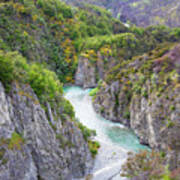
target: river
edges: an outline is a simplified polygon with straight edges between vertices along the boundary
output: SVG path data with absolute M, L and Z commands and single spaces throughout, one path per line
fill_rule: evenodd
M 133 132 L 125 127 L 119 123 L 115 123 L 107 120 L 103 118 L 98 114 L 97 114 L 93 108 L 92 103 L 91 97 L 89 95 L 90 89 L 83 89 L 79 87 L 71 86 L 73 87 L 68 87 L 64 89 L 65 94 L 65 98 L 69 100 L 73 106 L 75 111 L 76 116 L 80 122 L 89 128 L 96 130 L 97 135 L 95 138 L 101 145 L 98 155 L 96 157 L 94 167 L 92 171 L 92 180 L 124 180 L 119 174 L 120 174 L 121 167 L 127 158 L 127 153 L 130 151 L 137 151 L 141 149 L 148 149 L 139 143 L 138 139 Z

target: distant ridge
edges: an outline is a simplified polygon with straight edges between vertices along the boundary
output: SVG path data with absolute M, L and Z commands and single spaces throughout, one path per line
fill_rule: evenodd
M 113 16 L 118 18 L 119 19 L 124 22 L 130 21 L 132 23 L 137 25 L 138 26 L 146 27 L 150 25 L 166 25 L 170 27 L 179 27 L 180 25 L 180 4 L 179 0 L 168 0 L 164 1 L 160 0 L 85 0 L 63 0 L 66 2 L 78 6 L 83 3 L 83 2 L 97 5 L 105 8 L 112 12 Z

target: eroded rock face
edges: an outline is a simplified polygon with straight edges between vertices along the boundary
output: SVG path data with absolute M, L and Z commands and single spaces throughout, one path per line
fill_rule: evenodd
M 75 84 L 79 86 L 81 86 L 85 88 L 91 88 L 96 86 L 98 84 L 96 84 L 95 67 L 91 65 L 91 64 L 88 59 L 84 58 L 81 57 L 79 60 L 78 68 L 75 76 Z
M 147 64 L 148 60 L 146 56 L 133 60 L 120 69 L 117 75 L 111 81 L 105 80 L 95 97 L 93 102 L 95 110 L 107 119 L 119 122 L 133 129 L 139 138 L 141 143 L 149 145 L 152 148 L 166 153 L 167 160 L 170 164 L 171 169 L 180 168 L 180 146 L 178 138 L 180 137 L 180 107 L 179 64 L 179 58 L 180 46 L 178 45 L 160 58 L 154 60 Z M 146 75 L 141 74 L 143 71 Z M 145 71 L 143 68 L 144 65 Z
M 60 118 L 55 120 L 50 112 L 52 112 L 50 105 L 48 107 L 48 116 L 39 103 L 38 99 L 29 85 L 19 85 L 14 82 L 11 93 L 7 95 L 4 90 L 3 86 L 0 82 L 0 156 L 0 179 L 5 180 L 36 180 L 40 179 L 47 180 L 70 180 L 74 177 L 82 177 L 89 171 L 92 166 L 92 159 L 87 144 L 83 138 L 81 131 L 79 130 L 71 120 L 62 121 Z M 53 126 L 49 124 L 50 119 Z
M 141 96 L 134 95 L 131 99 L 130 104 L 127 104 L 127 100 L 125 98 L 126 94 L 123 94 L 123 90 L 121 93 L 120 85 L 118 92 L 114 87 L 115 82 L 111 86 L 105 85 L 104 86 L 97 95 L 94 101 L 94 106 L 95 110 L 108 120 L 119 122 L 133 129 L 139 138 L 142 144 L 148 145 L 152 148 L 162 151 L 167 152 L 167 158 L 171 165 L 171 168 L 175 168 L 180 167 L 180 146 L 177 139 L 180 135 L 180 100 L 180 88 L 173 91 L 169 90 L 168 95 L 169 99 L 167 99 L 167 93 L 158 98 L 155 94 L 151 94 L 148 98 Z M 125 113 L 129 107 L 129 120 L 124 115 L 124 111 Z M 120 102 L 117 105 L 116 101 Z
M 117 80 L 110 85 L 108 85 L 105 83 L 103 84 L 99 92 L 94 100 L 94 108 L 96 112 L 101 114 L 101 115 L 107 119 L 115 122 L 119 122 L 129 127 L 130 127 L 130 123 L 128 119 L 125 115 L 125 113 L 127 108 L 128 98 L 127 100 L 125 95 L 124 97 L 124 93 L 125 92 L 121 91 L 120 84 Z
M 96 62 L 91 62 L 91 59 L 85 58 L 86 57 L 81 57 L 79 58 L 78 67 L 75 76 L 75 84 L 84 88 L 92 88 L 97 86 L 98 82 L 100 79 L 104 79 L 105 69 L 104 57 L 98 52 Z

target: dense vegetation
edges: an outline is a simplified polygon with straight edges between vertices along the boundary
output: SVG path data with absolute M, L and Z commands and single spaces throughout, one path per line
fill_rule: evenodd
M 28 62 L 37 62 L 45 64 L 50 69 L 55 71 L 62 83 L 63 82 L 71 82 L 73 79 L 73 75 L 75 71 L 77 63 L 77 56 L 80 50 L 83 39 L 96 35 L 105 35 L 125 31 L 126 29 L 120 22 L 115 19 L 108 13 L 102 9 L 89 6 L 87 9 L 82 9 L 72 8 L 57 0 L 40 0 L 36 1 L 32 0 L 22 0 L 16 1 L 10 0 L 1 2 L 0 5 L 0 48 L 6 51 L 19 51 L 23 56 L 27 58 Z
M 1 63 L 0 70 L 0 79 L 8 90 L 9 90 L 11 82 L 16 81 L 18 81 L 24 83 L 29 83 L 39 98 L 43 103 L 43 98 L 45 98 L 44 100 L 50 100 L 54 99 L 59 95 L 57 94 L 62 94 L 62 86 L 56 76 L 55 73 L 46 69 L 41 65 L 36 63 L 31 64 L 31 65 L 27 64 L 26 59 L 21 56 L 18 52 L 8 52 L 0 51 L 0 65 Z
M 151 26 L 147 28 L 142 28 L 134 26 L 133 26 L 128 29 L 128 31 L 124 33 L 101 36 L 97 36 L 91 37 L 85 40 L 84 46 L 83 46 L 85 50 L 92 49 L 96 51 L 96 53 L 99 49 L 101 53 L 102 52 L 101 48 L 106 47 L 108 47 L 110 53 L 109 54 L 117 58 L 122 57 L 126 59 L 133 57 L 133 56 L 147 52 L 153 49 L 159 44 L 165 42 L 175 42 L 180 40 L 180 29 L 178 28 L 172 28 L 172 29 L 165 26 Z
M 82 4 L 80 8 L 73 8 L 58 0 L 49 0 L 41 1 L 25 0 L 17 1 L 9 0 L 0 2 L 0 48 L 6 51 L 17 51 L 27 58 L 28 63 L 33 62 L 38 62 L 50 69 L 56 72 L 57 75 L 61 82 L 73 82 L 74 75 L 77 65 L 78 59 L 78 55 L 86 50 L 91 49 L 98 50 L 102 47 L 102 52 L 108 49 L 115 56 L 129 58 L 143 52 L 154 48 L 157 43 L 168 40 L 173 41 L 177 40 L 180 35 L 179 29 L 175 29 L 171 30 L 165 27 L 151 27 L 146 29 L 134 27 L 128 29 L 119 21 L 113 18 L 110 13 L 101 8 L 91 5 Z

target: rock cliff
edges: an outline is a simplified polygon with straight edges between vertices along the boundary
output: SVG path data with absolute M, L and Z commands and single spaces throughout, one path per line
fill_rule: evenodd
M 149 145 L 152 148 L 165 153 L 170 164 L 170 168 L 172 169 L 180 167 L 180 148 L 178 139 L 180 135 L 179 131 L 180 129 L 180 88 L 179 84 L 180 50 L 180 45 L 177 46 L 168 50 L 165 48 L 159 51 L 155 50 L 148 54 L 138 57 L 133 58 L 116 66 L 110 70 L 96 95 L 93 97 L 94 106 L 95 110 L 107 119 L 121 123 L 133 129 L 140 139 L 141 143 Z
M 83 137 L 82 133 L 72 120 L 67 117 L 64 120 L 61 118 L 53 116 L 58 113 L 52 108 L 48 102 L 47 105 L 47 112 L 42 108 L 37 97 L 29 85 L 15 83 L 12 85 L 11 91 L 7 94 L 2 84 L 0 82 L 0 179 L 5 180 L 37 180 L 41 179 L 46 180 L 69 180 L 74 178 L 72 177 L 81 177 L 87 173 L 92 166 L 92 158 L 88 146 Z M 61 108 L 57 109 L 61 112 Z
M 104 79 L 105 69 L 106 69 L 105 65 L 106 63 L 104 61 L 105 57 L 103 57 L 98 51 L 97 55 L 98 61 L 96 62 L 94 62 L 86 57 L 81 56 L 79 59 L 78 66 L 75 76 L 75 84 L 84 88 L 92 88 L 97 86 L 99 79 Z
M 81 58 L 80 57 L 78 64 L 77 73 L 76 71 L 75 80 L 75 84 L 79 86 L 81 86 L 85 88 L 91 88 L 96 86 L 97 85 L 95 72 L 95 67 L 90 64 L 88 60 L 89 59 Z

